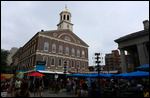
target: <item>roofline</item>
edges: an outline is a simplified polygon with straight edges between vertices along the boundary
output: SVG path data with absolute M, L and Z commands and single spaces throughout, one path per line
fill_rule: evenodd
M 116 43 L 129 39 L 137 37 L 142 35 L 149 34 L 149 29 L 144 29 L 146 30 L 143 30 L 133 33 L 126 35 L 115 40 L 114 40 Z
M 40 32 L 38 33 L 42 33 L 41 34 L 45 32 L 45 33 L 48 32 L 49 32 L 62 31 L 69 31 L 70 32 L 83 42 L 88 48 L 90 46 L 88 45 L 81 39 L 74 33 L 70 30 L 68 29 L 60 29 L 58 30 L 53 30 Z

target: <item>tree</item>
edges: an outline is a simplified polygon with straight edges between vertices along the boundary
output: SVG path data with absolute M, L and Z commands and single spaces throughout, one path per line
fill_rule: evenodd
M 9 51 L 2 49 L 1 50 L 1 73 L 6 73 L 6 71 L 8 68 L 7 59 L 8 54 L 9 56 Z

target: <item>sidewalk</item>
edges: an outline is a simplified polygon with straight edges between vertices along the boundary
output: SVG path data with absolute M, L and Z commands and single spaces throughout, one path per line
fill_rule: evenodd
M 43 97 L 76 97 L 76 95 L 72 92 L 66 92 L 66 89 L 62 89 L 57 93 L 55 93 L 51 91 L 50 93 L 49 90 L 44 90 L 42 96 Z M 31 92 L 31 96 L 29 97 L 34 97 L 34 92 Z M 7 97 L 11 97 L 11 93 L 9 93 L 8 92 Z M 36 95 L 35 97 L 37 97 Z M 39 95 L 38 97 L 40 97 Z

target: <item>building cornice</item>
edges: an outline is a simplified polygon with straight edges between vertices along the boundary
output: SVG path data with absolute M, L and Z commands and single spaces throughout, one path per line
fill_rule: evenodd
M 115 40 L 113 40 L 117 43 L 119 43 L 119 42 L 131 39 L 138 37 L 144 36 L 144 35 L 148 34 L 149 36 L 149 29 L 145 29 L 147 30 L 144 30 L 133 33 L 127 35 L 119 38 Z
M 57 57 L 61 58 L 70 59 L 82 61 L 88 62 L 88 59 L 83 58 L 85 59 L 80 58 L 76 58 L 71 56 L 61 55 L 48 53 L 46 52 L 42 52 L 36 51 L 36 55 L 40 54 L 41 55 L 47 55 L 52 57 L 56 57 L 59 58 Z

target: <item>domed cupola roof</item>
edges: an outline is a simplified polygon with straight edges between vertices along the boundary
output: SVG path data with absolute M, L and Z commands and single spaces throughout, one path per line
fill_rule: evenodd
M 67 9 L 65 9 L 61 12 L 69 12 L 69 13 L 71 12 Z

